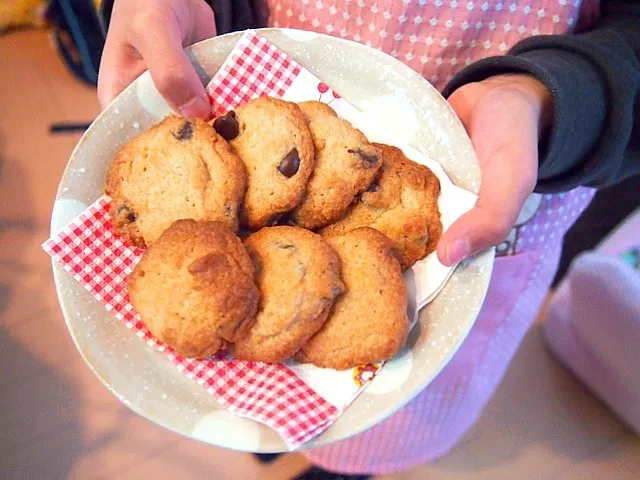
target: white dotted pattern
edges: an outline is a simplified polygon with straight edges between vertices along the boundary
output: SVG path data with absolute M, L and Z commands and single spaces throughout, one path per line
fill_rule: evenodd
M 382 50 L 406 63 L 428 79 L 437 78 L 436 87 L 442 88 L 445 81 L 460 70 L 466 63 L 466 57 L 474 61 L 487 56 L 504 54 L 517 42 L 525 36 L 564 33 L 574 27 L 582 1 L 555 0 L 538 3 L 533 1 L 467 0 L 410 0 L 396 1 L 334 0 L 300 1 L 267 0 L 271 17 L 270 24 L 274 26 L 314 30 L 360 42 Z M 422 61 L 425 56 L 432 58 L 456 58 L 453 62 L 447 61 L 440 64 Z

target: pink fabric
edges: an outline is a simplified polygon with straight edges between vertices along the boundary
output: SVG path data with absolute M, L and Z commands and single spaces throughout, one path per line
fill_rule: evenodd
M 570 193 L 554 196 L 545 196 L 534 217 L 527 223 L 518 227 L 516 246 L 507 250 L 514 255 L 498 258 L 486 302 L 471 333 L 451 362 L 431 384 L 403 409 L 382 423 L 351 439 L 304 453 L 312 462 L 329 470 L 353 473 L 389 473 L 437 458 L 447 452 L 475 422 L 494 391 L 537 312 L 555 273 L 560 253 L 562 236 L 591 200 L 591 190 L 579 189 Z M 534 35 L 567 33 L 575 27 L 584 4 L 579 0 L 485 0 L 299 0 L 266 0 L 261 13 L 271 26 L 312 30 L 357 41 L 382 50 L 409 65 L 440 89 L 464 66 L 484 57 L 503 53 L 523 38 Z M 583 10 L 586 23 L 595 18 L 598 3 L 593 2 Z
M 569 369 L 624 422 L 640 435 L 640 377 L 637 366 L 640 362 L 638 347 L 640 343 L 640 305 L 637 300 L 640 295 L 640 275 L 619 259 L 596 253 L 588 253 L 578 259 L 569 274 L 568 280 L 556 293 L 549 307 L 549 312 L 545 322 L 545 334 L 549 347 L 559 361 Z
M 566 279 L 555 293 L 550 303 L 545 324 L 545 335 L 551 350 L 559 360 L 587 385 L 590 390 L 604 401 L 623 421 L 640 434 L 640 373 L 637 367 L 640 362 L 640 300 L 640 273 L 620 258 L 620 254 L 640 246 L 640 210 L 628 219 L 593 252 L 584 253 L 574 261 Z
M 402 61 L 421 74 L 438 88 L 442 88 L 451 77 L 464 66 L 484 57 L 502 54 L 523 38 L 540 34 L 561 34 L 574 29 L 579 20 L 581 25 L 592 20 L 597 12 L 598 2 L 574 0 L 389 0 L 262 0 L 257 3 L 262 7 L 261 17 L 271 26 L 310 30 L 352 40 L 380 49 Z

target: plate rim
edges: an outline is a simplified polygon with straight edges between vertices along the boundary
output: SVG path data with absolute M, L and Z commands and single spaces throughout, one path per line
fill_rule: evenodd
M 66 325 L 77 351 L 85 363 L 102 384 L 125 406 L 141 416 L 161 427 L 185 437 L 215 446 L 259 453 L 278 453 L 288 451 L 283 441 L 279 438 L 281 446 L 270 448 L 267 444 L 257 449 L 245 450 L 236 445 L 230 446 L 193 436 L 192 432 L 186 432 L 176 428 L 141 405 L 129 401 L 117 391 L 110 380 L 96 369 L 81 346 L 77 337 L 81 333 L 76 331 L 65 295 L 61 290 L 62 277 L 71 275 L 53 259 L 51 260 L 56 293 Z M 488 291 L 489 281 L 494 264 L 495 248 L 491 248 L 470 259 L 466 264 L 477 263 L 488 270 L 482 296 L 479 302 L 479 306 L 470 325 L 430 376 L 424 378 L 413 391 L 391 407 L 384 410 L 375 421 L 365 421 L 355 428 L 351 428 L 340 438 L 322 441 L 323 437 L 339 423 L 342 417 L 338 418 L 332 426 L 306 444 L 301 446 L 300 451 L 330 445 L 353 437 L 384 421 L 408 404 L 436 378 L 459 349 L 475 323 Z M 351 40 L 336 37 L 326 34 L 297 29 L 271 27 L 250 30 L 260 34 L 267 32 L 299 32 L 314 38 L 324 38 L 334 42 L 347 44 L 380 56 L 412 76 L 419 74 L 405 64 L 388 54 Z M 79 150 L 92 134 L 104 117 L 111 115 L 110 107 L 120 98 L 136 88 L 140 75 L 118 95 L 95 119 L 79 140 L 68 159 L 56 191 L 55 201 L 61 200 L 64 186 L 74 158 Z M 190 60 L 192 51 L 207 43 L 214 42 L 221 38 L 235 37 L 239 40 L 246 31 L 229 33 L 204 40 L 185 48 Z M 451 115 L 464 131 L 463 125 L 447 101 L 443 102 Z M 54 207 L 51 216 L 51 236 L 58 232 L 53 230 L 53 225 L 57 224 L 57 211 Z M 440 92 L 426 80 L 422 78 L 425 85 L 440 96 Z M 99 307 L 104 308 L 88 292 L 84 291 Z M 272 429 L 266 425 L 256 422 L 263 428 Z M 346 408 L 351 408 L 358 398 Z M 290 37 L 291 41 L 301 41 Z M 466 189 L 476 193 L 474 189 Z

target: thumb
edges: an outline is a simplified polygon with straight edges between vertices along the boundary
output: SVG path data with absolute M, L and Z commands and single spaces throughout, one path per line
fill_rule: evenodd
M 208 119 L 211 117 L 211 106 L 204 87 L 193 66 L 186 56 L 182 46 L 182 37 L 179 25 L 175 21 L 158 21 L 148 27 L 143 34 L 134 39 L 133 45 L 145 61 L 155 86 L 173 111 L 185 117 L 196 117 Z
M 442 237 L 438 245 L 438 257 L 444 265 L 454 265 L 470 255 L 497 245 L 507 237 L 527 198 L 534 189 L 537 177 L 538 151 L 538 129 L 539 111 L 518 92 L 507 89 L 498 89 L 494 93 L 489 92 L 476 102 L 471 113 L 467 115 L 465 123 L 476 151 L 481 171 L 481 185 L 476 206 L 457 220 Z

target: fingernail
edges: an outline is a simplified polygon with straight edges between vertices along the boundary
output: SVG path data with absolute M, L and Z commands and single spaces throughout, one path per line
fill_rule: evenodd
M 211 106 L 208 100 L 203 97 L 197 96 L 192 98 L 188 101 L 178 108 L 178 112 L 181 116 L 193 118 L 204 118 L 209 119 L 211 115 Z
M 465 238 L 461 238 L 456 240 L 449 245 L 446 250 L 448 263 L 451 266 L 456 264 L 463 260 L 469 256 L 471 252 L 469 241 Z

